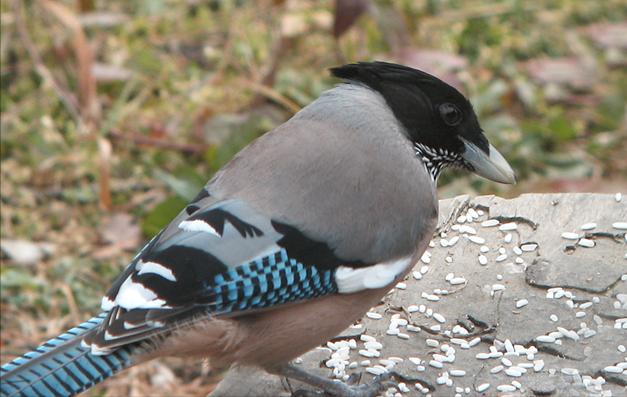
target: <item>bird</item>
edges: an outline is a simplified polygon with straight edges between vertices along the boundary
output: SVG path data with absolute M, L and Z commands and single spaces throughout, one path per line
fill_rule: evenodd
M 250 366 L 311 385 L 322 392 L 339 397 L 374 397 L 382 390 L 383 378 L 359 385 L 336 382 L 308 372 L 291 362 L 297 357 L 327 341 L 358 320 L 410 271 L 427 247 L 436 227 L 438 214 L 437 181 L 443 169 L 456 166 L 498 183 L 515 184 L 515 173 L 502 155 L 490 144 L 467 97 L 434 75 L 402 65 L 380 61 L 364 61 L 331 68 L 330 73 L 340 81 L 282 124 L 251 142 L 209 180 L 197 196 L 159 233 L 142 248 L 113 283 L 101 301 L 101 313 L 1 367 L 1 396 L 68 396 L 78 394 L 129 367 L 164 356 L 207 359 L 213 373 L 223 373 L 234 366 Z

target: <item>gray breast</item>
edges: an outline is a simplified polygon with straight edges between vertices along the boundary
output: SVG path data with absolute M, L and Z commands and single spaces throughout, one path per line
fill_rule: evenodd
M 419 241 L 431 237 L 437 216 L 437 203 L 434 185 L 420 160 L 416 157 L 411 143 L 380 95 L 365 87 L 345 84 L 328 91 L 284 124 L 253 142 L 224 167 L 208 185 L 208 190 L 217 197 L 226 198 L 234 197 L 242 199 L 271 217 L 299 228 L 310 238 L 325 242 L 342 258 L 374 263 L 412 254 Z

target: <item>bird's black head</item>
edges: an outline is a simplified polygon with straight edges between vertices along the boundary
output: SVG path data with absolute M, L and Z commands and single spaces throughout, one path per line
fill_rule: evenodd
M 458 90 L 432 75 L 406 66 L 383 62 L 360 62 L 330 69 L 333 75 L 346 80 L 363 84 L 380 93 L 400 123 L 404 126 L 409 139 L 414 143 L 418 155 L 422 158 L 435 180 L 442 168 L 450 165 L 464 167 L 490 179 L 506 183 L 513 183 L 513 171 L 498 152 L 490 145 L 481 128 L 471 104 Z M 491 159 L 495 164 L 484 164 Z

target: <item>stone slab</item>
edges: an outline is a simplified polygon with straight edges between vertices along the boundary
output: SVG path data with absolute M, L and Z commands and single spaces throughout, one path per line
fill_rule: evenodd
M 612 194 L 528 194 L 509 200 L 493 196 L 470 197 L 462 196 L 440 202 L 440 222 L 428 254 L 413 269 L 420 273 L 419 280 L 410 274 L 403 286 L 393 288 L 373 311 L 384 315 L 381 320 L 365 318 L 334 340 L 357 340 L 357 348 L 351 350 L 342 375 L 362 373 L 361 382 L 372 380 L 364 365 L 350 370 L 348 364 L 365 360 L 358 352 L 365 347 L 359 336 L 363 334 L 374 337 L 383 345 L 379 358 L 370 358 L 371 365 L 393 366 L 385 359 L 397 357 L 404 360 L 393 367 L 396 371 L 416 380 L 407 384 L 410 390 L 402 396 L 423 396 L 413 383 L 431 387 L 431 396 L 473 395 L 552 396 L 585 396 L 611 392 L 613 396 L 627 395 L 627 372 L 617 373 L 607 371 L 607 367 L 627 364 L 627 353 L 619 351 L 619 345 L 627 345 L 627 328 L 621 328 L 627 313 L 625 294 L 627 290 L 627 246 L 624 231 L 611 227 L 614 222 L 627 222 L 627 201 L 617 202 Z M 287 396 L 292 393 L 284 379 L 251 369 L 239 368 L 232 370 L 211 396 Z M 323 347 L 308 353 L 299 360 L 304 367 L 331 378 L 333 372 L 324 365 L 333 351 Z M 394 317 L 402 319 L 421 330 L 414 333 L 402 325 L 397 327 L 408 339 L 388 334 Z M 562 232 L 573 232 L 594 241 L 594 248 L 586 248 L 562 237 Z M 446 357 L 444 350 L 454 351 L 454 359 L 437 369 L 428 362 Z M 515 392 L 497 392 L 497 385 L 511 385 L 520 382 Z M 555 342 L 541 342 L 536 339 L 539 335 L 558 336 Z M 491 352 L 505 356 L 478 360 L 477 355 Z M 498 226 L 484 227 L 481 222 L 494 218 L 500 222 Z M 598 227 L 588 231 L 581 230 L 581 224 L 595 222 Z M 463 283 L 454 285 L 449 283 L 451 275 L 465 279 Z M 475 390 L 483 382 L 491 386 L 481 394 Z M 504 223 L 516 224 L 514 230 L 499 230 Z M 479 343 L 473 346 L 459 345 L 479 337 Z M 542 368 L 523 368 L 534 364 L 541 360 L 545 363 Z M 305 386 L 290 381 L 292 391 Z M 389 390 L 382 395 L 394 396 L 399 390 Z M 465 370 L 464 376 L 454 376 L 456 370 Z M 514 377 L 521 366 L 526 372 Z M 479 255 L 485 255 L 485 264 L 480 263 Z M 505 367 L 499 373 L 491 373 L 500 367 Z M 514 369 L 506 372 L 510 361 Z M 521 245 L 530 250 L 520 252 Z

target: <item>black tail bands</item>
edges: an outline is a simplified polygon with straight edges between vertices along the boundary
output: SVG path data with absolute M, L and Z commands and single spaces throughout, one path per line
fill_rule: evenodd
M 132 365 L 132 351 L 135 347 L 122 347 L 107 355 L 93 355 L 88 347 L 81 346 L 81 336 L 97 327 L 106 316 L 105 312 L 91 319 L 50 340 L 32 351 L 27 353 L 0 367 L 0 396 L 5 397 L 29 396 L 37 397 L 52 396 L 56 397 L 71 396 L 84 391 L 120 371 Z

